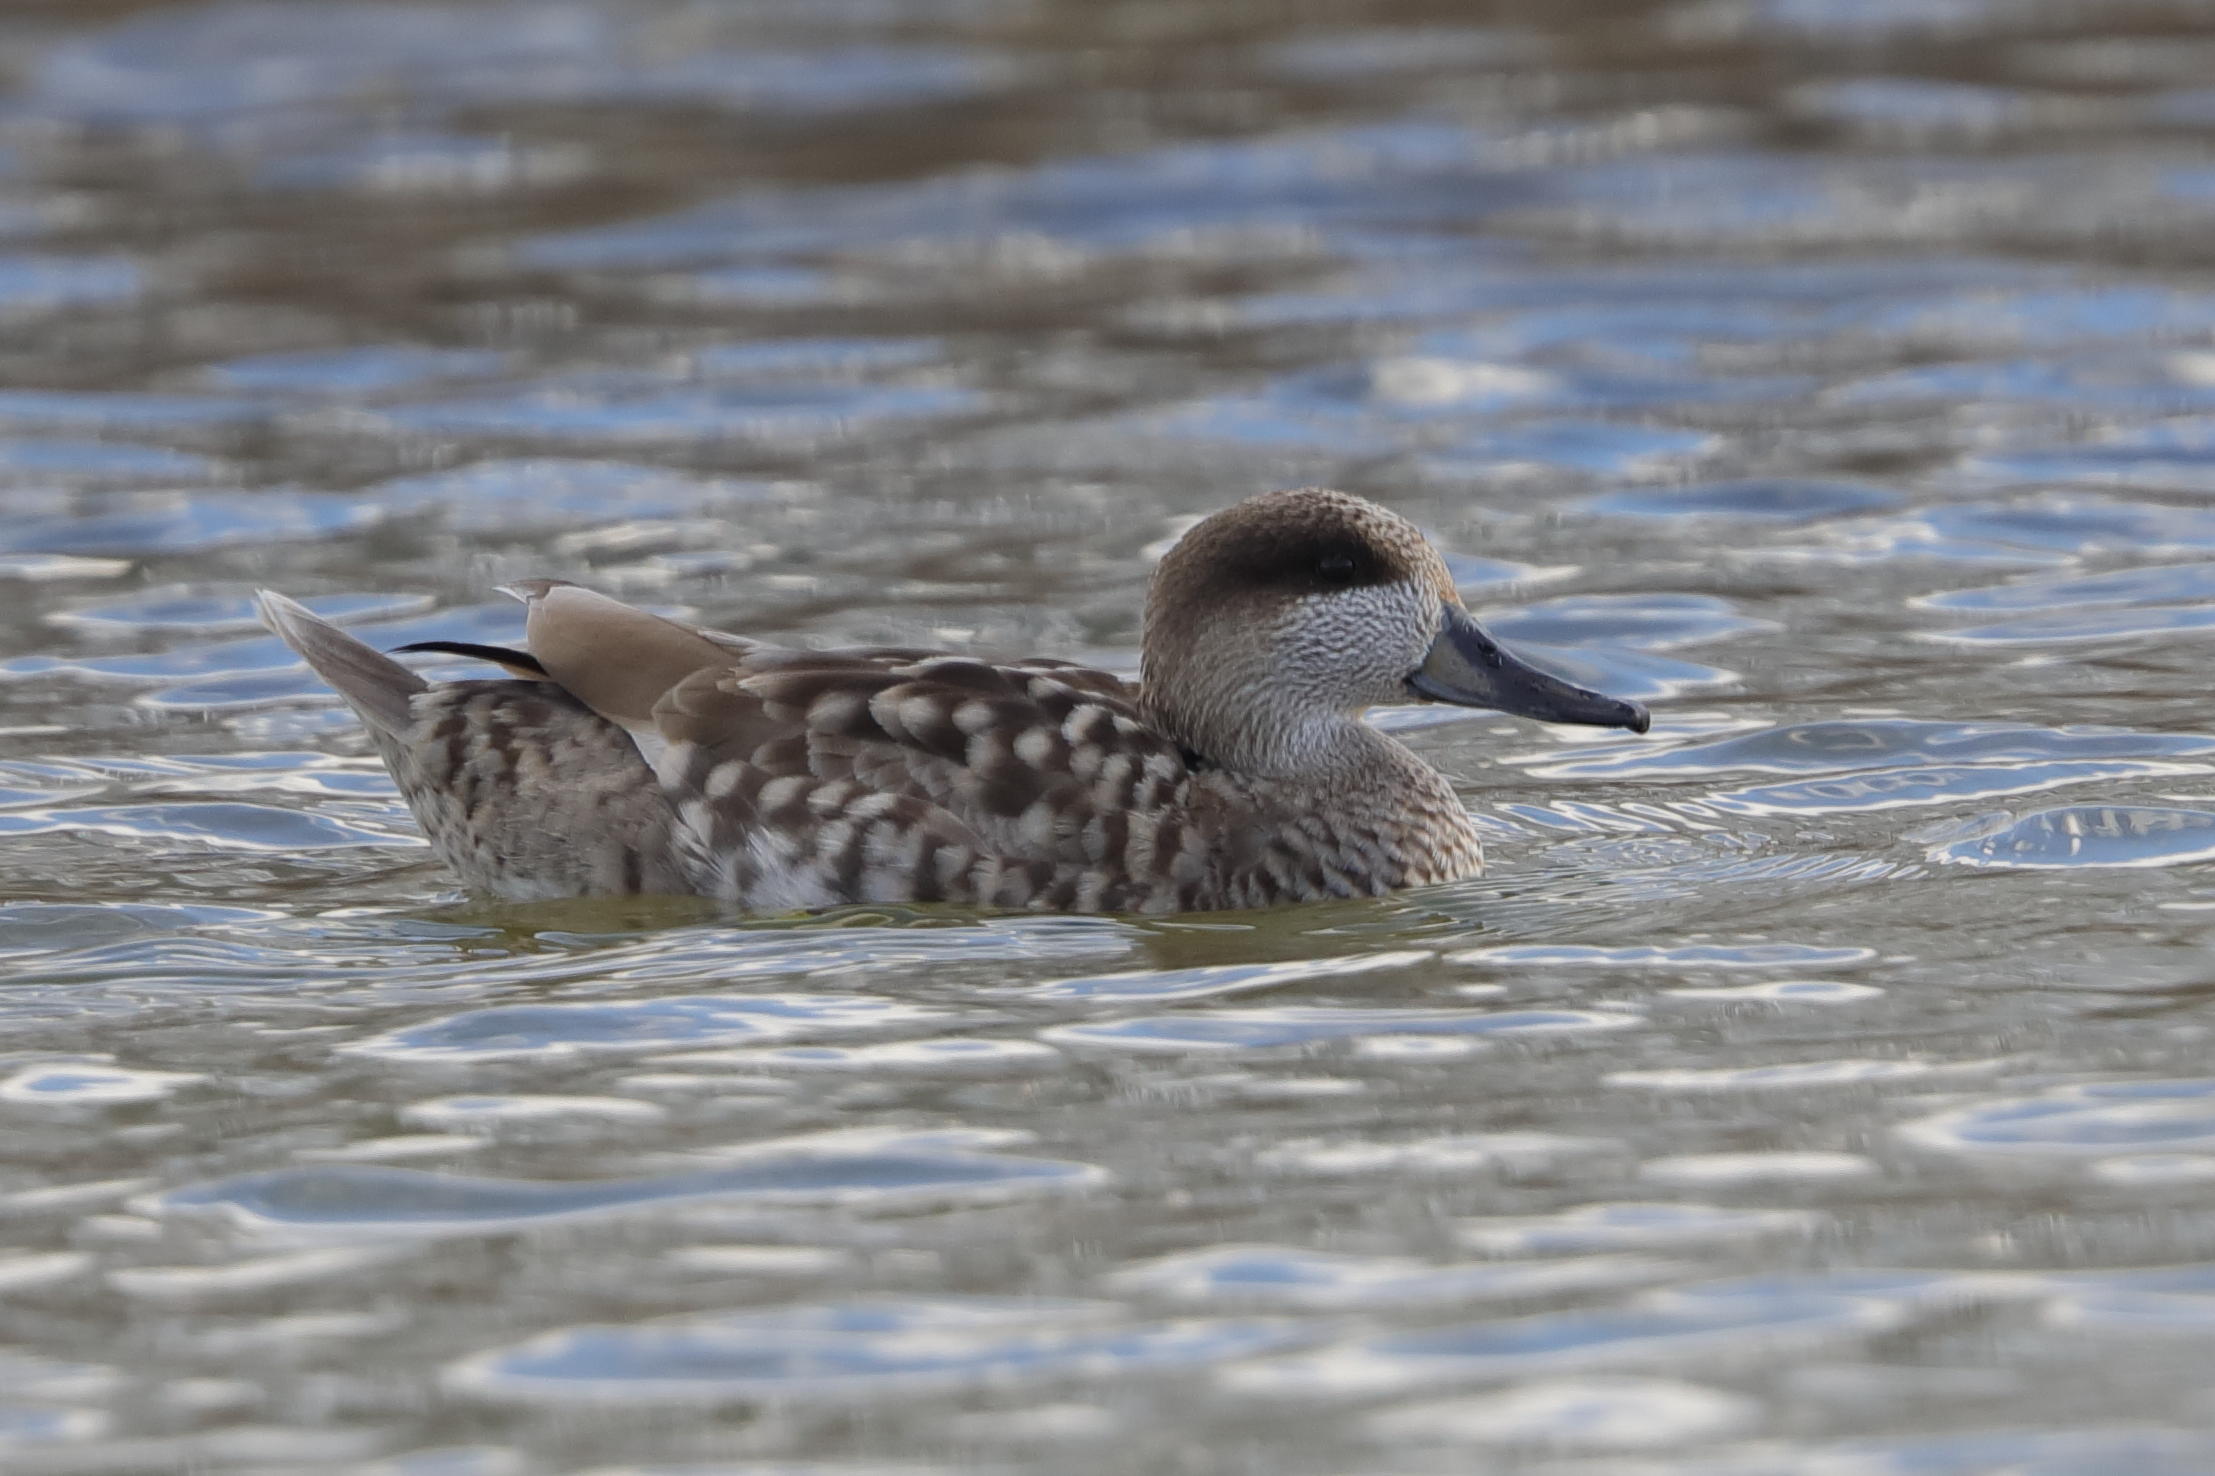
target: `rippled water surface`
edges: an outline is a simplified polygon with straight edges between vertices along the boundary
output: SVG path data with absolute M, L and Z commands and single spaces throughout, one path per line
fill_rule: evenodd
M 2183 0 L 1713 0 L 1467 4 L 1031 0 L 48 0 L 0 12 L 0 1469 L 28 1473 L 1274 1476 L 2204 1476 L 2215 1457 L 2215 697 L 2215 12 Z M 380 643 L 515 636 L 501 579 L 555 573 L 721 626 L 801 641 L 920 640 L 1131 664 L 1148 564 L 1192 517 L 1252 490 L 1321 480 L 1385 499 L 1428 527 L 1500 634 L 1657 713 L 1645 740 L 1432 709 L 1378 714 L 1456 779 L 1491 839 L 1485 880 L 1384 901 L 1162 922 L 883 910 L 738 923 L 689 900 L 500 907 L 462 898 L 432 862 L 350 715 L 250 619 L 251 588 L 276 584 Z

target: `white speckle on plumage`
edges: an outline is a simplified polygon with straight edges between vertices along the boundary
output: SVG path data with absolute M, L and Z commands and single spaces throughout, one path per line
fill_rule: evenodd
M 809 791 L 808 804 L 811 811 L 828 819 L 833 819 L 847 814 L 851 806 L 867 796 L 869 792 L 851 779 L 816 785 Z
M 833 691 L 819 696 L 810 709 L 808 716 L 810 726 L 823 731 L 841 731 L 851 728 L 858 722 L 868 706 L 868 694 L 854 691 Z
M 745 897 L 733 899 L 744 903 L 751 910 L 769 913 L 809 910 L 837 905 L 841 900 L 818 870 L 789 855 L 769 837 L 757 833 L 749 837 L 746 843 L 752 877 Z
M 939 710 L 939 703 L 931 696 L 918 696 L 905 699 L 897 704 L 896 713 L 899 724 L 910 732 L 922 731 L 937 718 Z
M 1103 706 L 1084 706 L 1077 709 L 1065 720 L 1062 730 L 1065 739 L 1073 749 L 1090 757 L 1095 756 L 1106 743 L 1112 740 L 1113 729 L 1112 716 Z
M 1026 808 L 1019 818 L 1019 832 L 1026 844 L 1038 850 L 1048 850 L 1055 842 L 1059 829 L 1060 809 L 1049 800 L 1042 798 Z
M 1069 754 L 1068 767 L 1073 778 L 1088 786 L 1096 780 L 1108 757 L 1106 751 L 1096 745 L 1084 743 L 1072 743 Z
M 1095 864 L 1102 864 L 1108 860 L 1107 827 L 1104 817 L 1095 815 L 1086 822 L 1081 833 L 1087 859 Z
M 805 776 L 783 776 L 769 781 L 760 790 L 755 807 L 759 813 L 768 813 L 781 810 L 790 804 L 813 786 L 813 781 Z
M 931 879 L 934 888 L 941 893 L 949 893 L 954 890 L 964 871 L 970 863 L 960 852 L 949 849 L 940 849 L 933 855 Z
M 862 793 L 847 803 L 847 813 L 858 819 L 873 820 L 883 818 L 896 810 L 900 802 L 898 794 L 880 793 Z

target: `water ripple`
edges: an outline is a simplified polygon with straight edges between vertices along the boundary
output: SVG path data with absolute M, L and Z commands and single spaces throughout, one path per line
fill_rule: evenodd
M 2197 605 L 2095 611 L 2042 616 L 1953 629 L 1921 632 L 1922 639 L 1969 646 L 2051 644 L 2186 635 L 2215 628 L 2215 606 Z
M 1176 1303 L 1292 1311 L 1319 1311 L 1445 1305 L 1617 1288 L 1661 1279 L 1680 1269 L 1676 1264 L 1642 1256 L 1594 1256 L 1571 1260 L 1484 1263 L 1436 1266 L 1405 1258 L 1346 1255 L 1273 1245 L 1226 1245 L 1172 1255 L 1112 1272 L 1105 1285 L 1121 1293 Z
M 1315 1046 L 1379 1035 L 1527 1036 L 1621 1030 L 1644 1023 L 1635 1014 L 1586 1010 L 1531 1010 L 1498 1012 L 1293 1006 L 1274 1009 L 1219 1010 L 1056 1026 L 1041 1032 L 1041 1039 L 1067 1047 L 1137 1053 L 1232 1052 Z
M 1731 985 L 1673 987 L 1662 990 L 1661 994 L 1669 998 L 1734 1003 L 1792 1004 L 1797 1003 L 1832 1004 L 1862 1002 L 1884 995 L 1882 987 L 1837 980 L 1801 980 L 1787 979 Z
M 198 927 L 233 928 L 282 916 L 270 910 L 209 905 L 166 905 L 142 903 L 44 903 L 23 901 L 0 903 L 0 956 L 56 953 L 134 938 L 156 937 Z
M 1879 1174 L 1878 1164 L 1861 1154 L 1828 1150 L 1781 1150 L 1667 1155 L 1649 1159 L 1640 1166 L 1639 1177 L 1657 1183 L 1699 1187 L 1704 1190 L 1761 1185 L 1807 1185 L 1872 1178 Z
M 448 1370 L 446 1383 L 458 1392 L 501 1401 L 677 1404 L 775 1399 L 850 1401 L 1083 1376 L 1088 1382 L 1193 1367 L 1280 1349 L 1306 1337 L 1296 1323 L 1199 1319 L 1157 1323 L 1125 1323 L 1110 1304 L 1047 1300 L 939 1297 L 861 1301 L 677 1318 L 637 1326 L 578 1328 L 463 1360 Z
M 1490 480 L 1535 468 L 1558 469 L 1597 477 L 1624 478 L 1655 475 L 1720 448 L 1719 438 L 1698 432 L 1663 427 L 1580 420 L 1549 420 L 1490 430 L 1457 441 L 1421 459 L 1424 475 L 1443 480 Z M 1598 510 L 1615 511 L 1612 498 L 1600 498 L 1589 504 Z
M 1617 645 L 1647 651 L 1710 641 L 1775 627 L 1773 623 L 1743 616 L 1727 599 L 1704 595 L 1566 596 L 1517 609 L 1486 614 L 1486 627 L 1521 646 L 1582 648 L 1594 645 Z
M 0 1101 L 21 1105 L 67 1107 L 133 1104 L 164 1100 L 186 1085 L 206 1080 L 205 1074 L 135 1069 L 87 1063 L 58 1063 L 22 1069 L 0 1081 Z
M 2040 578 L 1921 596 L 1911 603 L 1924 607 L 1952 611 L 2006 612 L 2215 599 L 2215 561 L 2119 570 L 2102 574 L 2059 579 Z
M 2062 761 L 1985 766 L 1941 766 L 1876 770 L 1839 777 L 1721 791 L 1704 797 L 1703 803 L 1725 813 L 1756 815 L 1868 812 L 1909 807 L 1948 805 L 1982 798 L 2038 792 L 2082 783 L 2205 772 L 2209 765 L 2120 759 L 2099 761 Z
M 1745 1241 L 1811 1235 L 1823 1221 L 1812 1211 L 1793 1209 L 1742 1209 L 1687 1203 L 1616 1202 L 1585 1205 L 1550 1215 L 1469 1219 L 1458 1222 L 1455 1236 L 1465 1247 L 1497 1255 L 1577 1255 L 1601 1252 L 1650 1252 L 1726 1248 Z
M 583 1053 L 649 1051 L 684 1045 L 755 1043 L 817 1034 L 904 1027 L 948 1017 L 945 1012 L 897 1001 L 847 994 L 675 997 L 610 1003 L 495 1006 L 424 1022 L 342 1046 L 349 1053 L 412 1063 L 456 1063 L 531 1058 L 554 1059 Z
M 224 802 L 18 810 L 0 814 L 0 838 L 69 833 L 90 833 L 139 840 L 203 845 L 226 850 L 286 853 L 361 846 L 420 848 L 428 843 L 408 830 L 390 830 L 344 821 L 332 815 L 269 806 Z
M 562 1141 L 657 1124 L 667 1117 L 666 1110 L 652 1103 L 621 1097 L 534 1095 L 476 1095 L 449 1097 L 409 1104 L 398 1113 L 404 1123 L 437 1132 Z
M 1709 969 L 1836 969 L 1875 961 L 1875 951 L 1864 947 L 1834 947 L 1789 943 L 1668 945 L 1637 945 L 1614 947 L 1568 944 L 1520 944 L 1472 949 L 1448 955 L 1448 962 L 1485 968 L 1516 969 L 1535 965 L 1592 968 L 1629 968 L 1658 970 Z
M 1026 999 L 1145 1000 L 1188 999 L 1258 991 L 1292 984 L 1412 966 L 1428 961 L 1431 955 L 1419 951 L 1402 950 L 1381 953 L 1284 962 L 1204 966 L 1185 969 L 1162 969 L 1052 981 L 1017 991 Z
M 1684 1067 L 1617 1071 L 1603 1078 L 1608 1084 L 1667 1092 L 1798 1091 L 1814 1088 L 1877 1085 L 1928 1078 L 1933 1075 L 1988 1074 L 2002 1063 L 1995 1062 L 1841 1058 L 1784 1064 L 1704 1068 Z
M 1457 1179 L 1470 1174 L 1543 1175 L 1577 1162 L 1620 1156 L 1624 1146 L 1611 1140 L 1544 1132 L 1499 1132 L 1429 1136 L 1393 1141 L 1371 1137 L 1290 1139 L 1272 1145 L 1255 1156 L 1255 1166 L 1271 1174 L 1290 1177 L 1328 1178 L 1376 1176 Z
M 1858 1476 L 2070 1476 L 2095 1476 L 2128 1471 L 2134 1476 L 2197 1476 L 2215 1462 L 2215 1441 L 2202 1432 L 2181 1429 L 2125 1428 L 2066 1430 L 2007 1429 L 1836 1442 L 1816 1448 L 1809 1457 Z M 1668 1476 L 1742 1476 L 1739 1467 L 1724 1465 L 1664 1473 Z M 1755 1462 L 1744 1468 L 1743 1476 L 1769 1476 L 1779 1468 Z
M 992 69 L 964 52 L 922 45 L 894 50 L 866 47 L 808 53 L 766 48 L 651 48 L 610 14 L 580 6 L 433 7 L 405 17 L 368 3 L 339 3 L 308 17 L 282 4 L 244 2 L 149 14 L 51 49 L 32 76 L 35 100 L 47 114 L 93 124 L 207 127 L 338 98 L 396 90 L 419 106 L 530 102 L 575 105 L 663 102 L 817 114 L 848 108 L 905 105 L 973 92 L 990 82 Z
M 178 677 L 302 670 L 298 656 L 274 636 L 255 636 L 214 642 L 189 643 L 158 651 L 106 657 L 24 657 L 0 664 L 0 675 L 24 676 L 57 674 L 120 681 L 148 681 Z M 523 619 L 521 606 L 504 601 L 463 608 L 449 608 L 414 618 L 356 626 L 352 634 L 382 649 L 431 638 L 492 644 L 515 643 L 521 639 Z
M 1788 479 L 1712 483 L 1683 487 L 1624 491 L 1593 497 L 1583 505 L 1592 512 L 1644 518 L 1730 518 L 1771 522 L 1803 522 L 1890 507 L 1901 501 L 1898 493 L 1865 484 Z
M 395 344 L 255 355 L 212 365 L 204 375 L 216 388 L 340 397 L 367 395 L 437 380 L 475 378 L 497 374 L 510 365 L 509 356 L 495 351 L 429 348 L 417 345 Z
M 1971 474 L 2016 481 L 2205 492 L 2215 487 L 2215 416 L 2180 416 L 2151 424 L 2118 423 L 2097 429 L 2088 441 L 2074 445 L 2001 451 L 1973 459 L 1966 468 Z
M 560 381 L 507 392 L 384 407 L 375 415 L 397 432 L 495 440 L 529 438 L 556 442 L 623 446 L 748 441 L 785 449 L 809 450 L 825 440 L 851 438 L 873 422 L 924 420 L 980 411 L 989 403 L 978 392 L 954 386 L 851 385 L 719 387 L 671 387 Z
M 1916 1147 L 1942 1152 L 2036 1157 L 2075 1158 L 2126 1154 L 2215 1152 L 2215 1082 L 2198 1080 L 2073 1083 L 2035 1096 L 1982 1101 L 1942 1111 L 1899 1126 L 1897 1136 Z
M 2055 727 L 1994 723 L 1887 718 L 1825 720 L 1782 725 L 1668 749 L 1609 746 L 1531 766 L 1539 777 L 1702 776 L 1732 771 L 1783 774 L 1844 773 L 1876 769 L 1925 769 L 1969 764 L 1998 766 L 2101 760 L 2177 760 L 2215 755 L 2215 736 L 2137 731 L 2086 725 Z
M 853 1133 L 751 1148 L 732 1166 L 639 1179 L 550 1182 L 489 1178 L 362 1165 L 319 1165 L 249 1173 L 167 1192 L 145 1203 L 149 1215 L 215 1216 L 246 1232 L 282 1238 L 436 1237 L 504 1232 L 698 1202 L 776 1205 L 877 1205 L 905 1207 L 996 1202 L 1012 1197 L 1086 1189 L 1103 1181 L 1103 1172 L 1089 1165 L 1006 1155 L 969 1147 L 956 1135 Z
M 0 552 L 84 555 L 165 555 L 292 540 L 314 540 L 371 527 L 384 516 L 379 509 L 354 499 L 271 488 L 251 493 L 201 492 L 112 492 L 86 495 L 69 511 L 40 515 L 25 507 L 0 527 Z M 0 415 L 6 411 L 6 396 L 0 393 Z
M 454 530 L 526 535 L 583 526 L 641 520 L 742 515 L 749 504 L 759 504 L 770 494 L 761 483 L 696 476 L 661 467 L 615 461 L 540 457 L 483 459 L 454 470 L 387 481 L 367 489 L 364 495 L 387 515 L 434 515 Z M 491 639 L 466 635 L 447 638 L 470 640 Z
M 225 479 L 229 468 L 212 458 L 175 449 L 60 438 L 15 438 L 0 446 L 0 479 L 32 483 L 59 478 L 86 485 L 152 483 L 172 485 Z
M 714 1066 L 753 1071 L 804 1073 L 845 1073 L 875 1077 L 890 1075 L 992 1077 L 1027 1075 L 1058 1070 L 1067 1060 L 1063 1053 L 1038 1041 L 940 1035 L 931 1039 L 891 1041 L 861 1046 L 805 1045 L 675 1053 L 653 1058 L 660 1065 Z
M 47 622 L 96 634 L 174 631 L 206 632 L 252 630 L 258 626 L 251 589 L 244 585 L 175 584 L 139 592 L 126 599 L 104 601 L 53 613 Z M 371 617 L 410 614 L 429 609 L 434 602 L 429 595 L 356 593 L 311 596 L 301 602 L 318 614 L 342 624 Z
M 1760 1297 L 1747 1295 L 1752 1283 L 1711 1283 L 1657 1296 L 1621 1309 L 1553 1314 L 1357 1340 L 1316 1351 L 1225 1370 L 1225 1381 L 1238 1392 L 1279 1399 L 1373 1397 L 1450 1384 L 1591 1370 L 1751 1361 L 1847 1343 L 1895 1329 L 1909 1320 L 1914 1288 L 1905 1297 L 1881 1287 L 1830 1290 L 1816 1277 L 1803 1286 L 1771 1284 Z
M 1385 1440 L 1464 1445 L 1502 1445 L 1596 1451 L 1650 1450 L 1714 1440 L 1741 1432 L 1757 1424 L 1763 1406 L 1747 1397 L 1673 1379 L 1618 1376 L 1534 1380 L 1500 1393 L 1397 1406 L 1369 1416 L 1364 1424 L 1372 1434 Z

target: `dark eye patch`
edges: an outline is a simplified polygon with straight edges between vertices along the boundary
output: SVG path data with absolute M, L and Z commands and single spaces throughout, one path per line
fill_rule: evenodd
M 1251 530 L 1225 548 L 1218 568 L 1221 575 L 1244 585 L 1299 595 L 1386 583 L 1405 576 L 1405 571 L 1388 552 L 1353 530 L 1340 527 L 1262 527 Z
M 1387 582 L 1396 575 L 1380 552 L 1366 540 L 1341 535 L 1288 541 L 1255 571 L 1267 584 L 1302 591 L 1334 590 Z

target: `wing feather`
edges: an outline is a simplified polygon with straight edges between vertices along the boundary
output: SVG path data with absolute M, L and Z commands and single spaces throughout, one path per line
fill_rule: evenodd
M 1177 747 L 1142 720 L 1133 688 L 1110 673 L 1061 662 L 996 663 L 898 647 L 811 653 L 758 645 L 722 668 L 696 672 L 664 695 L 652 715 L 667 748 L 659 767 L 703 889 L 746 902 L 937 898 L 1007 905 L 1139 905 L 1151 898 L 1162 877 L 1129 864 L 1156 855 L 1200 854 L 1174 816 L 1190 769 Z

